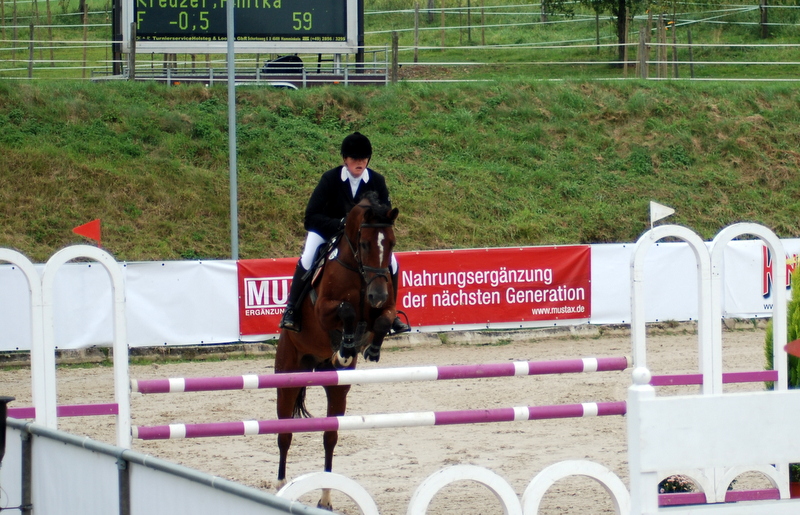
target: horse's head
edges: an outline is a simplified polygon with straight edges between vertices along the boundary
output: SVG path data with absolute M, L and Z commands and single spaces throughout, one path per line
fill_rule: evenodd
M 375 192 L 368 192 L 364 197 L 350 212 L 346 220 L 345 233 L 350 242 L 363 280 L 366 285 L 365 297 L 372 308 L 382 308 L 389 298 L 390 270 L 391 257 L 396 240 L 393 229 L 394 222 L 399 213 L 396 208 L 392 209 L 385 205 L 380 203 Z

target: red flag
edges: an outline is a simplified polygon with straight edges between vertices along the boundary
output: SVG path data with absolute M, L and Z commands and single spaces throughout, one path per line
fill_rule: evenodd
M 100 219 L 96 219 L 92 221 L 74 228 L 73 231 L 75 233 L 97 241 L 99 246 L 101 241 L 101 223 Z
M 800 340 L 795 340 L 789 343 L 784 347 L 787 353 L 793 356 L 800 357 Z

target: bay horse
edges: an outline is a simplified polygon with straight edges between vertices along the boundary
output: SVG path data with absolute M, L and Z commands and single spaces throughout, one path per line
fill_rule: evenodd
M 393 227 L 399 211 L 380 203 L 376 195 L 369 192 L 349 211 L 342 236 L 330 247 L 319 277 L 312 279 L 312 289 L 301 302 L 302 330 L 298 332 L 282 329 L 279 338 L 275 361 L 275 373 L 318 371 L 340 369 L 354 369 L 360 352 L 370 361 L 379 361 L 382 343 L 396 315 L 396 293 L 392 285 L 390 266 L 395 237 Z M 310 417 L 305 405 L 306 387 L 277 388 L 277 415 L 279 419 Z M 327 399 L 327 417 L 333 417 L 345 414 L 349 385 L 324 386 Z M 292 440 L 292 433 L 282 433 L 278 435 L 279 453 L 278 488 L 285 486 L 287 456 Z M 326 431 L 323 436 L 325 472 L 331 472 L 334 449 L 338 440 L 338 431 Z M 330 490 L 324 489 L 318 507 L 331 509 Z

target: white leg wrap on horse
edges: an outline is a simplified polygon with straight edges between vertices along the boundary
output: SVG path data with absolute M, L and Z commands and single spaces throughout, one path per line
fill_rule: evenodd
M 327 509 L 332 509 L 331 494 L 331 489 L 322 489 L 322 494 L 320 499 L 318 503 L 318 507 L 321 507 Z

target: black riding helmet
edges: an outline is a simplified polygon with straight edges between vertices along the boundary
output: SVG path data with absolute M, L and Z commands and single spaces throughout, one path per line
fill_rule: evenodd
M 343 139 L 341 147 L 341 154 L 343 158 L 349 157 L 355 159 L 370 159 L 372 155 L 372 148 L 370 140 L 365 136 L 358 132 L 354 132 Z

